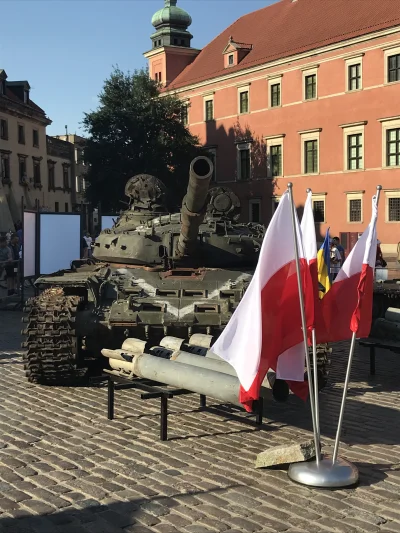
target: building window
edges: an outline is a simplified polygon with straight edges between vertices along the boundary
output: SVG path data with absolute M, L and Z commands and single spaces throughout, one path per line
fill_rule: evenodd
M 388 129 L 386 132 L 386 152 L 387 154 L 386 159 L 386 165 L 389 167 L 400 166 L 400 128 L 393 129 Z
M 69 168 L 67 165 L 63 165 L 63 188 L 65 189 L 69 189 Z
M 347 170 L 354 170 L 363 168 L 363 141 L 361 132 L 356 134 L 352 134 L 347 136 Z
M 274 214 L 277 209 L 279 205 L 280 199 L 274 198 L 273 201 L 273 212 Z
M 363 223 L 363 197 L 364 191 L 359 191 L 354 193 L 347 193 L 347 223 Z
M 251 176 L 251 163 L 250 144 L 246 143 L 237 146 L 238 152 L 238 170 L 237 174 L 239 180 L 244 181 L 249 180 Z
M 348 68 L 348 91 L 352 91 L 361 89 L 361 64 L 359 63 L 357 64 L 349 65 Z
M 27 175 L 26 164 L 26 158 L 24 157 L 20 157 L 19 160 L 19 179 L 20 183 L 22 183 L 26 182 Z
M 275 84 L 271 85 L 271 107 L 279 107 L 281 104 L 281 86 L 280 82 Z
M 278 145 L 271 145 L 270 149 L 271 169 L 271 177 L 275 177 L 282 176 L 282 145 L 280 144 Z
M 388 57 L 388 81 L 389 83 L 393 82 L 400 81 L 400 54 L 396 54 Z
M 399 222 L 400 220 L 400 198 L 394 198 L 388 198 L 388 221 L 391 222 Z
M 316 90 L 317 78 L 316 74 L 312 74 L 305 77 L 305 100 L 315 99 L 316 97 Z
M 182 105 L 181 110 L 181 121 L 184 126 L 186 126 L 189 124 L 188 115 L 188 105 Z
M 65 212 L 68 212 L 69 210 L 69 205 L 67 201 L 65 204 Z
M 325 222 L 325 199 L 321 199 L 319 198 L 317 199 L 313 199 L 313 203 L 314 221 L 317 223 L 321 223 Z
M 55 202 L 55 212 L 58 213 L 59 211 L 59 202 Z
M 1 167 L 0 165 L 1 176 L 3 183 L 5 182 L 9 182 L 10 180 L 10 163 L 8 155 L 5 155 L 1 154 L 0 159 Z
M 8 140 L 8 124 L 6 119 L 1 119 L 0 122 L 0 138 L 3 140 Z
M 35 147 L 39 147 L 39 131 L 35 129 L 33 131 L 33 146 Z
M 25 144 L 25 133 L 24 126 L 20 124 L 18 126 L 18 143 L 21 144 Z
M 249 200 L 249 218 L 250 222 L 257 223 L 261 223 L 261 200 L 259 199 Z
M 34 181 L 34 185 L 36 186 L 40 186 L 41 184 L 41 180 L 40 161 L 38 160 L 33 160 L 33 165 Z
M 210 121 L 214 120 L 214 104 L 213 100 L 206 100 L 205 103 L 205 119 L 206 121 Z
M 239 93 L 239 110 L 240 114 L 245 114 L 249 112 L 249 91 L 246 90 Z
M 228 63 L 231 67 L 234 63 L 234 55 L 232 54 L 231 53 L 228 57 Z
M 317 173 L 318 171 L 318 140 L 308 140 L 304 142 L 304 174 Z
M 48 163 L 48 186 L 50 191 L 50 189 L 54 190 L 55 188 L 55 167 L 54 163 Z

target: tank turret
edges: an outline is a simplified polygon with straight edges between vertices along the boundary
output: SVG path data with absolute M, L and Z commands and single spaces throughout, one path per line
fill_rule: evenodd
M 206 213 L 209 186 L 213 170 L 213 163 L 207 157 L 201 156 L 193 160 L 190 167 L 189 180 L 187 191 L 181 211 L 181 229 L 177 245 L 177 255 L 180 257 L 188 255 L 193 249 L 197 240 L 199 228 L 203 221 Z

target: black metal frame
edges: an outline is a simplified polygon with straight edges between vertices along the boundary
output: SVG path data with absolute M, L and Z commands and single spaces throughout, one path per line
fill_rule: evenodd
M 145 400 L 150 399 L 160 398 L 160 440 L 164 441 L 168 440 L 168 400 L 178 396 L 186 395 L 195 393 L 186 389 L 170 388 L 165 384 L 141 378 L 128 379 L 120 376 L 109 374 L 103 374 L 102 376 L 91 378 L 91 383 L 96 384 L 107 383 L 108 392 L 107 413 L 108 420 L 114 420 L 115 390 L 123 390 L 136 389 L 141 391 L 141 399 Z M 254 413 L 256 417 L 256 425 L 261 426 L 263 421 L 263 399 L 261 396 L 254 406 L 255 408 Z M 200 408 L 206 408 L 206 395 L 200 395 Z

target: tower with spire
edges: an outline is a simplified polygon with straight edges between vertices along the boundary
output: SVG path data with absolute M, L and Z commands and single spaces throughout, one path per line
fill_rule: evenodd
M 191 47 L 192 34 L 187 30 L 192 22 L 191 16 L 184 10 L 177 6 L 177 0 L 164 0 L 164 7 L 157 11 L 152 18 L 151 22 L 155 30 L 151 37 L 152 45 L 152 49 L 143 55 L 149 60 L 149 73 L 152 78 L 166 86 L 170 85 L 177 76 L 193 61 L 200 51 Z

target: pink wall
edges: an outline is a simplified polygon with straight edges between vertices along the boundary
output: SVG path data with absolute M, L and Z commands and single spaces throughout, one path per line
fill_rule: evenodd
M 260 71 L 232 77 L 228 68 L 226 79 L 190 89 L 178 91 L 180 98 L 190 98 L 189 127 L 204 145 L 217 147 L 217 181 L 235 190 L 241 199 L 243 220 L 249 217 L 249 199 L 260 198 L 262 203 L 262 222 L 268 223 L 272 210 L 272 196 L 282 194 L 288 182 L 293 180 L 295 197 L 299 205 L 304 202 L 306 188 L 311 187 L 314 193 L 325 193 L 326 222 L 318 225 L 322 235 L 329 225 L 332 233 L 363 231 L 371 214 L 371 198 L 378 183 L 386 189 L 400 190 L 400 168 L 382 169 L 382 124 L 379 119 L 400 115 L 400 83 L 384 84 L 384 49 L 388 44 L 400 47 L 400 31 L 394 34 L 369 40 L 363 43 L 340 47 L 336 50 Z M 236 182 L 237 153 L 234 128 L 238 120 L 243 131 L 247 127 L 251 130 L 253 138 L 261 141 L 260 150 L 265 149 L 261 140 L 267 136 L 285 134 L 283 142 L 283 177 L 273 180 L 266 178 L 266 168 L 259 167 L 248 182 Z M 366 121 L 364 128 L 364 171 L 345 171 L 344 132 L 340 125 Z M 301 163 L 301 135 L 297 132 L 321 127 L 319 151 L 319 175 L 304 175 Z M 379 214 L 378 235 L 382 243 L 395 245 L 400 239 L 400 222 L 386 222 L 386 195 L 383 191 Z M 361 53 L 363 90 L 348 93 L 346 85 L 346 57 Z M 349 223 L 347 219 L 348 191 L 363 191 L 363 223 Z M 303 102 L 303 69 L 317 66 L 318 100 Z M 281 107 L 268 109 L 268 78 L 275 73 L 281 74 Z M 238 87 L 250 82 L 250 114 L 238 116 Z M 204 96 L 214 90 L 214 121 L 204 123 Z

